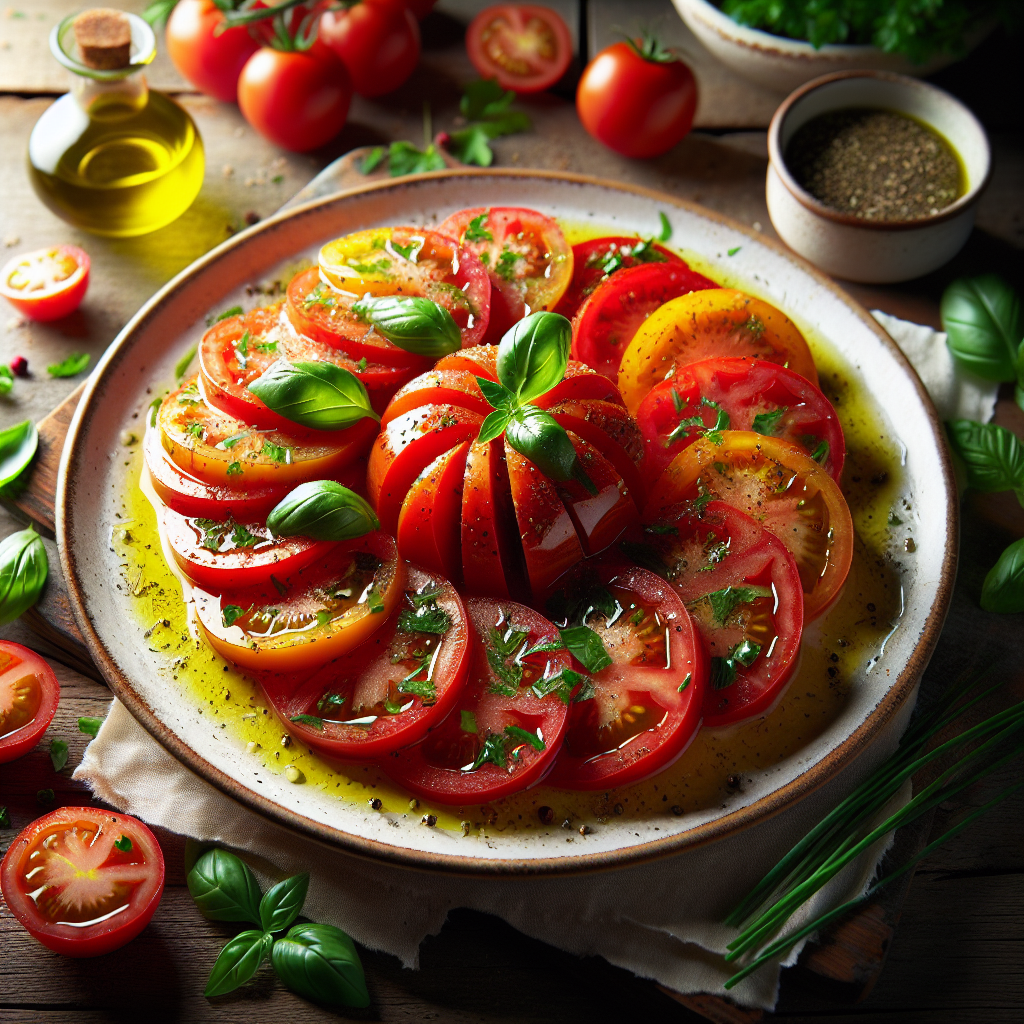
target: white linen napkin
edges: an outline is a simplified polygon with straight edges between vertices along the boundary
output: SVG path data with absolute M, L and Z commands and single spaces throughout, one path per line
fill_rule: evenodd
M 348 855 L 301 837 L 250 812 L 177 763 L 115 699 L 97 738 L 90 744 L 74 777 L 86 781 L 98 798 L 141 819 L 204 842 L 230 846 L 252 866 L 264 884 L 304 870 L 312 871 L 306 912 L 313 918 L 340 926 L 364 946 L 396 955 L 407 967 L 416 967 L 421 940 L 440 930 L 450 909 L 463 906 L 498 915 L 526 934 L 578 955 L 596 955 L 681 993 L 722 992 L 721 985 L 735 970 L 722 957 L 735 932 L 721 922 L 738 899 L 855 785 L 896 748 L 914 705 L 909 700 L 868 750 L 835 779 L 791 809 L 737 835 L 680 855 L 610 873 L 553 878 L 480 879 L 405 869 Z M 994 407 L 996 386 L 959 378 L 947 354 L 944 335 L 876 312 L 875 316 L 902 346 L 941 404 L 941 417 L 966 416 L 988 421 Z M 866 890 L 889 842 L 884 839 L 822 889 L 790 922 L 789 930 Z M 777 999 L 781 967 L 795 962 L 803 946 L 800 942 L 781 965 L 763 968 L 731 991 L 731 998 L 744 1005 L 772 1010 Z M 883 813 L 890 814 L 910 798 L 909 782 Z

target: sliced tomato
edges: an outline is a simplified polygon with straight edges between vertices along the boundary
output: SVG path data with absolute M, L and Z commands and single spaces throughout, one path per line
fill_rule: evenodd
M 853 551 L 853 526 L 849 508 L 837 484 L 822 467 L 796 446 L 749 431 L 723 431 L 719 435 L 694 442 L 670 463 L 655 486 L 644 513 L 645 522 L 662 520 L 665 509 L 705 496 L 721 500 L 749 515 L 781 541 L 795 560 L 803 588 L 805 622 L 823 613 L 837 598 L 849 572 Z
M 768 303 L 733 289 L 718 288 L 692 292 L 666 303 L 649 316 L 638 329 L 623 354 L 617 384 L 627 407 L 634 415 L 642 400 L 655 385 L 689 363 L 716 357 L 742 357 L 761 359 L 788 367 L 817 386 L 818 379 L 812 355 L 800 331 L 781 311 Z
M 464 348 L 460 351 L 449 354 L 437 361 L 434 368 L 438 370 L 455 369 L 486 377 L 492 380 L 497 380 L 496 362 L 497 356 L 497 346 L 487 344 Z
M 479 344 L 487 332 L 490 313 L 491 283 L 485 268 L 475 255 L 436 231 L 419 228 L 399 226 L 364 230 L 332 241 L 321 248 L 319 256 L 320 273 L 327 283 L 355 300 L 366 295 L 400 295 L 423 296 L 447 308 L 461 329 L 463 348 Z
M 496 79 L 503 88 L 522 93 L 538 92 L 548 88 L 560 80 L 568 68 L 573 54 L 572 40 L 568 29 L 559 15 L 549 7 L 525 4 L 500 4 L 489 7 L 477 14 L 466 31 L 466 48 L 473 65 L 483 78 Z
M 654 242 L 637 237 L 615 236 L 606 236 L 582 242 L 573 246 L 573 277 L 554 311 L 572 319 L 578 312 L 582 304 L 596 289 L 600 284 L 619 271 L 642 264 L 671 262 L 685 265 L 680 257 L 669 249 Z
M 0 294 L 25 316 L 36 321 L 50 321 L 67 316 L 78 308 L 84 297 L 89 283 L 90 259 L 85 251 L 74 245 L 61 245 L 14 257 L 5 264 L 0 274 Z
M 691 269 L 682 260 L 659 263 L 648 263 L 619 270 L 601 282 L 579 308 L 573 323 L 572 355 L 611 379 L 616 380 L 623 353 L 643 322 L 664 303 L 691 292 L 719 287 L 716 283 Z
M 704 696 L 704 725 L 712 727 L 725 726 L 766 714 L 774 705 L 796 667 L 800 648 L 804 606 L 803 589 L 795 562 L 783 544 L 748 515 L 721 501 L 712 501 L 698 515 L 694 508 L 685 504 L 663 511 L 661 519 L 649 527 L 644 540 L 664 566 L 664 575 L 693 616 L 711 654 L 710 681 Z
M 470 631 L 463 602 L 452 585 L 445 578 L 410 566 L 402 598 L 388 622 L 351 653 L 326 665 L 291 693 L 283 693 L 270 681 L 263 681 L 268 695 L 287 729 L 318 754 L 346 761 L 365 761 L 422 741 L 431 729 L 444 720 L 460 696 L 468 674 L 471 657 Z
M 274 578 L 270 585 L 213 592 L 197 587 L 193 591 L 197 619 L 210 645 L 228 660 L 244 668 L 272 672 L 293 672 L 315 668 L 356 648 L 386 622 L 400 600 L 405 580 L 405 562 L 399 558 L 394 540 L 387 534 L 377 532 L 338 544 L 327 558 L 318 564 L 302 566 L 285 579 Z
M 260 430 L 214 407 L 204 400 L 195 377 L 164 399 L 157 413 L 156 424 L 162 445 L 171 460 L 186 473 L 210 484 L 231 486 L 292 485 L 307 480 L 333 478 L 342 468 L 365 454 L 377 430 L 377 421 L 367 416 L 346 430 L 335 433 L 305 431 L 298 427 L 286 432 L 274 429 Z
M 548 782 L 556 786 L 573 789 L 603 789 L 637 782 L 667 767 L 682 754 L 700 727 L 708 669 L 707 659 L 697 628 L 682 601 L 669 585 L 649 570 L 617 560 L 602 562 L 580 574 L 567 594 L 571 610 L 559 625 L 591 628 L 600 639 L 612 663 L 591 676 L 593 697 L 572 703 L 565 742 Z
M 707 359 L 681 367 L 674 376 L 654 387 L 642 401 L 636 416 L 646 444 L 648 464 L 656 477 L 678 453 L 715 427 L 758 432 L 797 445 L 813 457 L 838 483 L 845 458 L 845 444 L 842 429 L 833 407 L 819 390 L 799 374 L 776 364 L 748 358 Z
M 531 312 L 554 309 L 573 276 L 573 252 L 556 221 L 534 210 L 514 207 L 481 207 L 463 210 L 451 215 L 439 226 L 438 231 L 456 239 L 462 247 L 475 253 L 491 276 L 492 294 L 500 292 L 504 305 L 501 320 L 489 333 L 489 339 L 497 343 L 508 328 Z
M 493 409 L 483 396 L 474 373 L 460 369 L 439 369 L 435 368 L 414 378 L 400 389 L 389 404 L 381 420 L 382 428 L 401 415 L 426 405 L 456 405 L 486 417 Z
M 556 626 L 533 610 L 519 603 L 476 597 L 465 602 L 473 630 L 472 660 L 469 678 L 449 716 L 420 744 L 397 752 L 381 765 L 394 780 L 416 795 L 443 804 L 477 804 L 494 800 L 537 784 L 552 765 L 564 738 L 568 708 L 554 691 L 539 697 L 532 688 L 569 667 L 570 658 L 563 650 L 529 654 L 530 649 L 560 642 Z
M 44 660 L 28 648 L 12 642 L 0 640 L 0 764 L 15 760 L 32 750 L 41 739 L 53 718 L 59 702 L 60 686 L 54 672 Z
M 68 957 L 91 957 L 109 953 L 135 938 L 149 923 L 159 904 L 164 887 L 165 871 L 163 854 L 154 834 L 141 822 L 125 814 L 97 807 L 62 807 L 38 819 L 21 832 L 8 849 L 0 866 L 0 883 L 8 908 L 28 932 L 45 947 Z

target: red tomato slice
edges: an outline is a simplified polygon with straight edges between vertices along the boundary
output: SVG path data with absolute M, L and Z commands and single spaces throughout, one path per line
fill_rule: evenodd
M 670 250 L 652 241 L 637 237 L 607 236 L 586 241 L 573 246 L 573 275 L 570 284 L 556 307 L 555 311 L 571 319 L 576 315 L 584 301 L 610 276 L 622 270 L 642 264 L 670 262 L 685 265 L 680 257 Z
M 306 565 L 326 559 L 336 542 L 315 540 L 305 537 L 288 537 L 275 540 L 262 522 L 240 523 L 230 519 L 218 521 L 203 517 L 185 517 L 168 508 L 161 512 L 162 525 L 174 559 L 184 575 L 197 585 L 213 590 L 268 585 L 275 579 L 285 579 Z
M 753 519 L 724 502 L 710 502 L 699 516 L 684 505 L 666 511 L 644 538 L 665 567 L 664 574 L 694 618 L 711 654 L 710 681 L 704 696 L 704 726 L 728 726 L 769 712 L 797 666 L 803 622 L 803 590 L 796 564 L 782 543 Z
M 497 346 L 487 344 L 464 348 L 460 351 L 444 356 L 436 363 L 434 368 L 438 370 L 459 370 L 486 377 L 492 380 L 497 380 L 496 364 L 497 354 Z
M 95 807 L 62 807 L 31 823 L 11 844 L 0 866 L 0 883 L 8 908 L 37 941 L 47 948 L 66 956 L 89 957 L 107 954 L 135 938 L 151 920 L 163 893 L 165 872 L 163 855 L 155 836 L 143 823 L 125 814 Z
M 837 484 L 822 467 L 795 446 L 751 431 L 722 431 L 719 444 L 707 436 L 688 447 L 667 467 L 656 485 L 644 513 L 645 522 L 659 521 L 671 507 L 709 494 L 748 514 L 781 541 L 795 560 L 804 592 L 804 619 L 809 622 L 824 612 L 840 593 L 852 563 L 854 533 L 849 508 Z
M 559 633 L 553 624 L 528 607 L 509 601 L 471 597 L 466 603 L 474 635 L 470 676 L 452 712 L 422 743 L 396 753 L 383 764 L 385 771 L 400 785 L 419 796 L 443 804 L 481 804 L 523 790 L 539 782 L 554 762 L 564 735 L 569 710 L 555 692 L 538 698 L 532 687 L 568 668 L 571 660 L 563 650 L 526 655 L 532 647 L 559 642 Z
M 0 640 L 0 764 L 15 760 L 34 748 L 45 732 L 53 718 L 59 702 L 60 686 L 54 672 L 44 660 L 26 647 L 9 641 Z
M 285 579 L 274 578 L 269 586 L 211 592 L 197 587 L 193 590 L 197 619 L 210 645 L 228 660 L 250 671 L 293 672 L 313 669 L 356 648 L 385 623 L 399 602 L 405 582 L 405 562 L 399 558 L 394 539 L 380 531 L 338 544 L 322 563 L 300 567 Z
M 612 664 L 591 676 L 594 697 L 572 703 L 565 742 L 548 783 L 570 789 L 603 789 L 637 782 L 667 767 L 682 754 L 700 727 L 708 669 L 707 659 L 697 628 L 683 603 L 670 586 L 649 570 L 612 560 L 580 576 L 570 599 L 585 606 L 583 613 L 562 621 L 562 625 L 589 626 L 600 638 Z
M 800 331 L 781 311 L 768 303 L 733 289 L 718 288 L 695 291 L 665 303 L 647 318 L 636 332 L 622 356 L 618 379 L 619 389 L 627 408 L 635 415 L 641 401 L 656 384 L 672 375 L 679 367 L 705 359 L 721 357 L 742 357 L 761 359 L 788 367 L 817 386 L 818 379 L 812 355 Z
M 664 263 L 649 263 L 624 269 L 613 274 L 596 287 L 576 314 L 573 325 L 572 355 L 611 379 L 616 380 L 623 352 L 643 322 L 664 303 L 690 292 L 719 287 L 716 283 L 689 268 L 685 263 L 672 261 Z
M 482 207 L 463 210 L 451 215 L 439 226 L 438 231 L 457 240 L 462 247 L 476 254 L 490 275 L 493 295 L 498 291 L 504 304 L 500 320 L 489 332 L 488 339 L 496 343 L 515 322 L 532 312 L 554 309 L 572 278 L 573 270 L 573 253 L 556 221 L 534 210 L 514 207 Z
M 677 454 L 717 425 L 724 414 L 724 427 L 761 433 L 798 446 L 818 462 L 838 483 L 845 458 L 845 441 L 836 412 L 822 393 L 798 373 L 762 360 L 726 358 L 704 360 L 681 367 L 673 377 L 659 384 L 643 399 L 636 416 L 647 447 L 647 461 L 655 478 Z
M 385 427 L 397 417 L 426 405 L 456 405 L 485 417 L 493 410 L 481 392 L 475 374 L 466 370 L 440 369 L 435 368 L 414 378 L 397 392 L 382 416 L 381 427 Z
M 89 283 L 90 259 L 85 251 L 74 245 L 61 245 L 56 247 L 38 250 L 10 259 L 0 272 L 0 294 L 25 316 L 36 321 L 51 321 L 68 315 L 78 308 L 84 297 Z
M 266 678 L 263 686 L 287 729 L 318 754 L 345 761 L 364 761 L 380 757 L 419 742 L 450 713 L 464 686 L 470 665 L 470 634 L 465 607 L 455 588 L 444 578 L 410 566 L 403 597 L 395 613 L 372 637 L 346 656 L 329 663 L 289 695 L 276 688 L 277 680 Z
M 482 10 L 469 25 L 466 35 L 466 48 L 473 65 L 483 78 L 496 79 L 503 88 L 522 93 L 538 92 L 548 88 L 560 80 L 571 62 L 573 51 L 571 35 L 564 22 L 556 12 L 548 7 L 524 4 L 499 4 Z

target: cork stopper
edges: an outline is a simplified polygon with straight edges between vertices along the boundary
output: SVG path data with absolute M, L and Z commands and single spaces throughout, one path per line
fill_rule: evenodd
M 75 38 L 81 53 L 83 64 L 99 70 L 114 70 L 130 66 L 131 26 L 129 19 L 123 12 L 108 8 L 97 8 L 85 11 L 76 18 L 73 24 Z

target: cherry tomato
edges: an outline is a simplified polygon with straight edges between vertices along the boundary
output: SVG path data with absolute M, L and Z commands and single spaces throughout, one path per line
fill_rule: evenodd
M 282 51 L 264 45 L 244 65 L 238 80 L 238 104 L 247 121 L 268 140 L 290 151 L 306 152 L 324 145 L 337 135 L 346 121 L 352 94 L 351 80 L 344 64 L 323 46 L 301 52 L 296 50 Z
M 405 567 L 390 536 L 377 532 L 340 544 L 319 564 L 302 566 L 286 578 L 270 580 L 272 585 L 212 592 L 196 587 L 193 591 L 198 622 L 211 646 L 227 659 L 247 669 L 275 672 L 291 672 L 314 669 L 353 650 L 386 622 L 400 600 L 405 580 Z
M 540 781 L 553 764 L 565 732 L 568 708 L 554 691 L 540 697 L 533 690 L 569 666 L 570 660 L 564 650 L 527 654 L 532 648 L 559 642 L 559 633 L 553 624 L 528 607 L 510 601 L 470 598 L 466 604 L 474 635 L 470 676 L 451 713 L 422 743 L 395 753 L 381 766 L 398 783 L 416 795 L 443 804 L 480 804 L 523 790 Z
M 822 614 L 838 596 L 849 572 L 853 551 L 853 527 L 849 509 L 839 487 L 822 467 L 797 447 L 757 433 L 727 430 L 712 438 L 705 437 L 689 446 L 673 460 L 658 480 L 644 513 L 645 522 L 664 518 L 664 510 L 681 502 L 711 495 L 748 514 L 781 541 L 795 560 L 804 591 L 804 617 L 807 622 Z
M 223 29 L 224 13 L 213 0 L 178 0 L 167 22 L 166 31 L 167 52 L 178 71 L 196 88 L 224 102 L 236 103 L 238 82 L 243 67 L 260 46 L 245 27 Z
M 647 448 L 647 463 L 656 477 L 678 453 L 712 429 L 752 430 L 800 446 L 839 483 L 845 456 L 845 442 L 836 412 L 823 394 L 802 376 L 784 367 L 761 360 L 728 358 L 704 360 L 681 367 L 675 375 L 659 384 L 645 397 L 636 414 Z
M 0 294 L 28 318 L 39 321 L 51 321 L 67 316 L 78 308 L 84 297 L 89 283 L 90 259 L 84 250 L 72 245 L 61 245 L 51 248 L 38 250 L 10 259 L 0 272 Z
M 38 819 L 21 832 L 11 844 L 0 866 L 0 883 L 8 908 L 37 941 L 47 948 L 66 956 L 89 957 L 107 954 L 135 938 L 151 920 L 163 893 L 165 875 L 164 858 L 155 836 L 143 823 L 125 814 L 94 807 L 62 807 Z
M 678 264 L 686 266 L 678 255 L 651 240 L 636 237 L 604 236 L 573 245 L 573 269 L 572 280 L 554 310 L 570 319 L 575 317 L 585 300 L 604 282 L 613 274 L 643 264 Z
M 420 34 L 416 16 L 408 7 L 405 0 L 362 0 L 353 6 L 339 11 L 328 10 L 321 18 L 319 25 L 319 37 L 347 67 L 355 92 L 366 98 L 376 97 L 393 91 L 407 80 L 418 63 L 420 52 Z
M 711 655 L 710 683 L 704 694 L 704 726 L 728 726 L 769 712 L 797 666 L 803 622 L 803 590 L 796 564 L 782 543 L 750 517 L 724 502 L 711 501 L 699 515 L 685 504 L 663 511 L 661 519 L 648 529 L 644 539 L 665 566 L 663 575 L 680 596 L 696 622 Z
M 351 653 L 328 664 L 288 694 L 276 679 L 264 678 L 263 686 L 286 728 L 303 743 L 322 755 L 346 761 L 366 761 L 418 742 L 450 713 L 465 683 L 470 663 L 470 631 L 463 601 L 452 585 L 444 578 L 410 566 L 403 597 L 388 622 Z
M 610 148 L 628 157 L 647 158 L 663 154 L 680 142 L 690 131 L 697 105 L 697 87 L 692 70 L 669 52 L 630 40 L 616 43 L 600 52 L 585 68 L 577 88 L 576 105 L 581 122 L 590 135 Z
M 505 324 L 492 329 L 491 335 L 497 343 L 509 327 L 530 312 L 554 309 L 573 276 L 573 253 L 557 223 L 551 218 L 530 209 L 511 207 L 479 208 L 463 210 L 451 215 L 438 227 L 438 231 L 455 239 L 465 248 L 475 253 L 487 269 L 492 282 L 492 306 L 497 292 L 505 301 Z
M 565 626 L 588 626 L 600 639 L 612 663 L 590 677 L 594 696 L 572 703 L 565 741 L 548 783 L 570 789 L 603 789 L 637 782 L 670 765 L 682 754 L 700 727 L 708 670 L 707 658 L 695 623 L 674 589 L 649 570 L 615 560 L 580 574 L 566 594 L 573 607 L 557 624 Z
M 50 724 L 58 706 L 60 687 L 54 672 L 44 660 L 26 647 L 9 641 L 0 641 L 0 764 L 19 758 L 34 748 Z
M 818 379 L 812 355 L 802 335 L 790 319 L 774 306 L 733 289 L 718 288 L 692 292 L 665 303 L 647 318 L 639 328 L 623 354 L 619 371 L 618 386 L 627 408 L 635 414 L 642 400 L 653 387 L 686 364 L 714 357 L 750 357 L 784 365 L 817 386 Z
M 573 325 L 572 355 L 613 380 L 617 379 L 622 354 L 644 321 L 664 303 L 693 291 L 719 287 L 714 282 L 690 269 L 684 262 L 673 262 L 637 265 L 622 270 L 602 282 L 590 295 L 576 314 Z
M 484 79 L 496 79 L 503 88 L 522 93 L 538 92 L 548 88 L 560 80 L 571 62 L 573 50 L 571 36 L 562 18 L 549 7 L 524 4 L 499 4 L 482 10 L 469 25 L 466 35 L 466 48 L 473 65 Z

